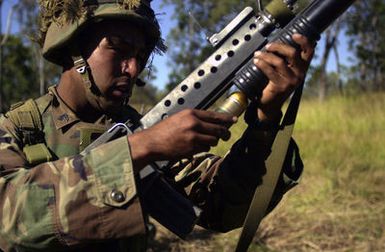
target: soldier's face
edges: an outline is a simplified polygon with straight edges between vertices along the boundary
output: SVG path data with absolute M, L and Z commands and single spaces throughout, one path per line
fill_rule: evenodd
M 105 112 L 119 107 L 131 96 L 136 80 L 147 60 L 147 54 L 145 48 L 145 34 L 139 28 L 121 21 L 111 21 L 98 24 L 91 28 L 92 35 L 88 40 L 82 51 L 90 67 L 93 85 L 95 85 L 88 94 L 94 97 L 88 97 L 93 106 Z

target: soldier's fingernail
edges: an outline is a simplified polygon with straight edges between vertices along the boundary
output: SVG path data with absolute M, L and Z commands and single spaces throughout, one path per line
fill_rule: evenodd
M 268 49 L 272 46 L 270 43 L 266 45 L 265 48 Z
M 255 57 L 259 57 L 262 53 L 260 51 L 256 51 L 254 54 Z

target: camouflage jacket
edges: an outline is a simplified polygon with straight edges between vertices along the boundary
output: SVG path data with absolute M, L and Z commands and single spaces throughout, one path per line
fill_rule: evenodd
M 125 136 L 94 149 L 85 155 L 79 155 L 83 144 L 80 140 L 86 129 L 92 129 L 96 132 L 103 132 L 120 119 L 113 120 L 103 116 L 92 124 L 81 121 L 65 104 L 56 93 L 55 89 L 51 88 L 49 93 L 36 100 L 42 115 L 46 145 L 53 154 L 56 160 L 32 166 L 27 163 L 23 150 L 23 144 L 20 131 L 7 116 L 0 117 L 0 248 L 5 251 L 61 250 L 110 251 L 125 251 L 130 241 L 140 241 L 139 237 L 146 232 L 146 214 L 142 208 L 135 177 L 133 173 L 129 144 Z M 208 153 L 202 153 L 189 160 L 182 160 L 172 167 L 180 171 L 175 180 L 181 181 L 189 177 L 191 182 L 184 186 L 187 196 L 204 210 L 198 223 L 205 228 L 221 231 L 227 231 L 241 226 L 256 186 L 261 182 L 261 177 L 265 171 L 264 160 L 268 155 L 273 137 L 269 132 L 248 129 L 223 159 Z M 284 170 L 270 205 L 270 209 L 276 205 L 284 193 L 296 183 L 302 171 L 302 164 L 295 144 L 291 144 L 286 158 Z M 139 114 L 128 106 L 121 114 L 121 121 L 125 121 L 129 118 L 134 121 L 140 120 Z M 115 189 L 123 193 L 123 200 L 115 201 L 111 194 Z

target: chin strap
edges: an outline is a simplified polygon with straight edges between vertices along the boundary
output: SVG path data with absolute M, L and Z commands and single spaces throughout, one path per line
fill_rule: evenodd
M 93 85 L 97 90 L 97 86 L 94 83 L 92 79 L 92 74 L 89 66 L 87 62 L 79 53 L 76 54 L 80 56 L 72 56 L 72 59 L 77 72 L 81 75 L 84 84 L 87 88 L 87 90 L 92 96 L 96 96 L 98 95 L 93 92 L 92 87 Z M 137 79 L 135 84 L 140 87 L 142 87 L 146 85 L 146 84 L 142 79 L 138 78 Z M 127 106 L 128 101 L 124 102 Z
M 88 89 L 90 89 L 92 85 L 91 78 L 91 74 L 89 66 L 82 56 L 72 56 L 72 59 L 77 72 L 81 75 L 82 78 L 84 83 Z
M 101 94 L 98 88 L 95 84 L 92 77 L 92 73 L 90 68 L 87 62 L 81 55 L 79 50 L 75 50 L 75 55 L 77 56 L 71 56 L 72 59 L 76 70 L 80 75 L 86 88 L 86 93 L 88 97 L 88 99 L 92 99 L 93 104 L 99 104 L 97 97 Z

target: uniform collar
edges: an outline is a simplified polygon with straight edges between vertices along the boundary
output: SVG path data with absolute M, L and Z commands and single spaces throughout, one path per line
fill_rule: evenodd
M 56 86 L 54 86 L 49 88 L 49 93 L 53 96 L 52 105 L 52 109 L 53 121 L 56 128 L 56 129 L 60 129 L 64 127 L 74 123 L 80 121 L 80 120 L 75 114 L 64 102 L 57 93 Z
M 62 128 L 73 124 L 81 121 L 76 115 L 66 104 L 60 97 L 58 94 L 55 86 L 49 87 L 49 93 L 53 96 L 52 103 L 52 111 L 53 121 L 56 129 L 62 129 Z M 113 122 L 127 122 L 127 119 L 130 119 L 131 123 L 134 127 L 138 127 L 138 123 L 141 117 L 141 116 L 136 110 L 129 106 L 125 106 L 121 109 L 119 118 L 115 118 L 115 121 L 105 115 L 103 115 L 94 122 L 93 125 L 103 125 L 107 126 L 113 124 Z

